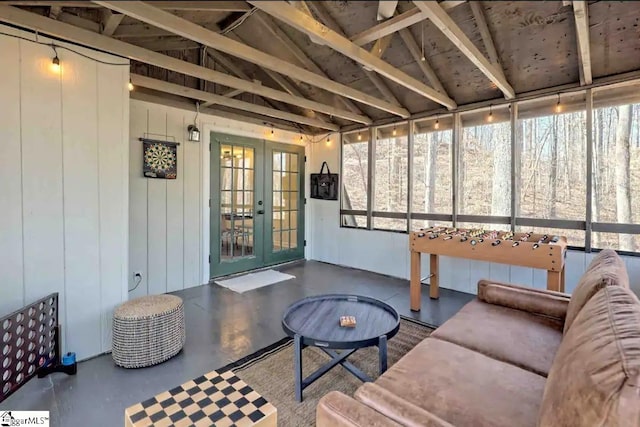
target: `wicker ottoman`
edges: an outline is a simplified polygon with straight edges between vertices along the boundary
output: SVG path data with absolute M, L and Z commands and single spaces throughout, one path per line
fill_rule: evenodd
M 182 299 L 176 296 L 168 295 L 155 295 L 137 298 L 124 303 L 115 309 L 113 319 L 113 332 L 112 357 L 117 365 L 127 368 L 136 368 L 154 365 L 165 361 L 176 355 L 182 348 L 186 339 L 185 329 L 184 308 Z

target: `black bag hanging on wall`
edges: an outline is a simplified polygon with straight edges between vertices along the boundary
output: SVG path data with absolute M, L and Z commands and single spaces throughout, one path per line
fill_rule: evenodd
M 329 167 L 325 161 L 323 163 L 319 174 L 311 174 L 310 176 L 311 198 L 327 200 L 338 200 L 338 193 L 339 175 L 330 173 Z M 326 174 L 324 171 L 326 166 Z

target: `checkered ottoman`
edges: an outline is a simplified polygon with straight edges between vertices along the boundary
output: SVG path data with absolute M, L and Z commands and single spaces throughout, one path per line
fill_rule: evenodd
M 277 409 L 235 375 L 231 370 L 222 372 L 213 371 L 145 401 L 134 405 L 125 410 L 125 427 L 166 427 L 170 426 L 181 427 L 195 426 L 238 427 L 252 426 L 277 427 Z
M 138 368 L 154 365 L 165 361 L 176 355 L 183 347 L 186 337 L 185 329 L 184 306 L 181 298 L 171 295 L 154 295 L 137 298 L 123 303 L 114 310 L 113 321 L 112 356 L 115 363 L 120 366 L 127 368 Z

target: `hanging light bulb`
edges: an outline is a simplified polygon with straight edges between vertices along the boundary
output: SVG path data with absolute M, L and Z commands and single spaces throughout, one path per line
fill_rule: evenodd
M 273 138 L 274 134 L 274 128 L 272 124 L 271 129 L 271 135 Z
M 393 137 L 394 135 L 395 137 L 397 133 L 395 125 L 392 132 Z
M 357 137 L 357 138 L 359 142 L 362 138 L 361 134 L 362 133 L 358 132 Z
M 493 122 L 492 108 L 490 105 L 490 110 L 487 120 L 489 123 Z
M 439 124 L 439 120 L 437 118 L 434 125 L 434 129 L 438 130 L 440 126 Z
M 424 20 L 421 25 L 421 61 L 426 61 L 424 45 Z
M 56 52 L 54 59 L 53 57 L 51 68 L 54 73 L 59 73 L 60 71 L 60 61 Z
M 557 103 L 555 108 L 555 112 L 557 113 L 561 113 L 562 111 L 562 107 L 560 101 L 560 93 L 558 93 L 558 98 Z
M 134 90 L 134 86 L 130 78 L 128 85 L 128 89 L 129 91 L 133 91 Z
M 327 136 L 326 143 L 327 146 L 330 146 L 331 145 L 331 141 L 329 137 L 330 136 Z
M 303 143 L 303 135 L 300 135 L 300 143 Z

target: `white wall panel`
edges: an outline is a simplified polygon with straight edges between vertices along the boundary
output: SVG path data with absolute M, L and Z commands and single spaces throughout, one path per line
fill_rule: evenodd
M 0 105 L 0 202 L 2 209 L 2 223 L 0 227 L 0 313 L 9 313 L 25 305 L 24 298 L 23 274 L 22 203 L 22 173 L 21 134 L 19 125 L 21 116 L 20 99 L 21 76 L 20 71 L 20 45 L 18 39 L 0 37 L 0 68 L 2 75 L 0 82 L 0 91 L 3 105 Z
M 166 293 L 167 289 L 167 179 L 148 179 L 147 203 L 148 219 L 148 288 L 151 295 Z M 149 138 L 166 139 L 167 121 L 167 114 L 162 107 L 153 105 L 148 111 L 147 133 Z M 137 143 L 142 145 L 142 141 Z
M 39 299 L 53 292 L 60 292 L 60 322 L 63 326 L 63 339 L 71 333 L 67 328 L 66 321 L 64 255 L 62 125 L 61 102 L 61 76 L 50 71 L 51 61 L 51 49 L 45 46 L 41 46 L 21 41 L 21 103 L 22 167 L 23 189 L 23 220 L 25 297 L 26 303 Z M 60 54 L 62 59 L 67 57 Z
M 184 288 L 184 221 L 183 217 L 184 207 L 184 176 L 185 162 L 178 164 L 177 175 L 177 179 L 166 181 L 167 189 L 166 204 L 166 228 L 167 226 L 166 238 L 167 292 L 179 290 Z M 181 143 L 177 147 L 177 154 L 179 159 L 184 159 L 185 143 L 185 133 L 184 118 L 182 121 L 178 116 L 178 120 L 167 120 L 167 135 L 175 138 L 176 142 Z
M 183 149 L 183 187 L 184 203 L 182 207 L 183 213 L 183 235 L 184 239 L 183 246 L 183 280 L 182 284 L 184 288 L 197 285 L 203 283 L 201 276 L 201 239 L 204 235 L 201 231 L 201 184 L 202 178 L 201 143 L 185 142 Z M 183 121 L 183 127 L 193 120 Z
M 128 99 L 128 90 L 124 85 L 118 91 L 111 82 L 128 80 L 128 69 L 124 67 L 116 68 L 98 63 L 98 130 L 99 205 L 100 231 L 99 239 L 100 253 L 101 300 L 103 305 L 101 343 L 102 351 L 110 351 L 112 341 L 112 322 L 113 310 L 119 302 L 128 299 L 127 290 L 128 214 L 128 146 L 129 118 L 128 102 L 121 102 Z M 114 204 L 113 200 L 123 200 Z
M 51 68 L 53 53 L 51 47 L 1 35 L 0 40 L 0 67 L 2 71 L 0 117 L 0 202 L 3 210 L 0 237 L 0 316 L 54 292 L 59 292 L 59 320 L 63 327 L 62 351 L 75 351 L 80 360 L 110 349 L 110 323 L 105 322 L 115 306 L 126 298 L 123 271 L 126 267 L 128 240 L 126 219 L 128 182 L 126 170 L 128 157 L 123 151 L 127 144 L 128 92 L 124 89 L 128 80 L 128 63 L 120 58 L 69 45 L 71 49 L 104 61 L 121 62 L 123 66 L 101 66 L 106 72 L 99 75 L 97 62 L 58 47 L 61 70 L 55 73 Z M 34 35 L 1 25 L 3 33 L 13 34 L 30 39 Z M 40 42 L 50 41 L 40 35 Z
M 83 355 L 92 354 L 92 350 L 101 349 L 101 334 L 95 332 L 101 330 L 101 316 L 95 316 L 96 307 L 86 301 L 100 302 L 101 294 L 100 284 L 99 227 L 99 187 L 97 85 L 97 64 L 75 55 L 68 55 L 63 58 L 62 77 L 62 125 L 64 237 L 64 261 L 67 307 L 67 323 L 76 325 L 72 334 L 67 334 L 67 347 Z
M 129 149 L 129 212 L 128 216 L 129 224 L 129 272 L 128 277 L 129 299 L 148 294 L 148 224 L 147 194 L 148 180 L 142 173 L 143 151 L 142 143 L 138 139 L 147 132 L 148 114 L 148 108 L 131 101 L 130 110 Z M 134 274 L 138 272 L 142 273 L 142 281 L 135 280 Z

